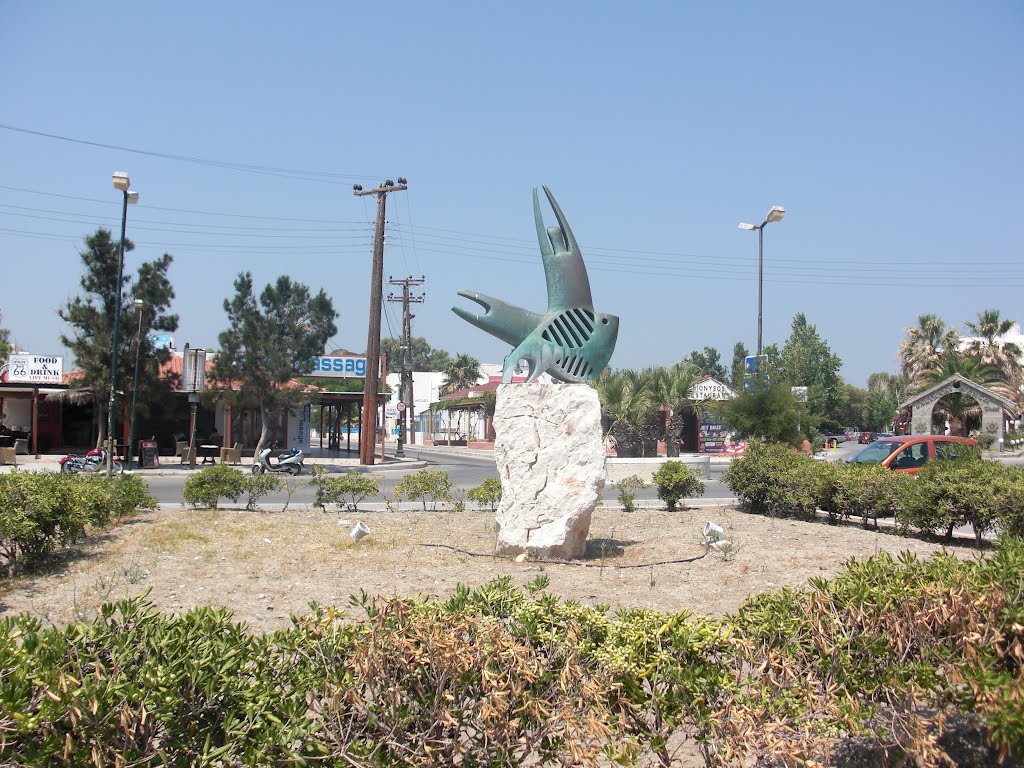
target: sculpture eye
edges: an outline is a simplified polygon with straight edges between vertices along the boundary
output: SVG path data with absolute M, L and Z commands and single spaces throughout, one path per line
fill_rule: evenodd
M 602 318 L 601 321 L 603 325 L 607 325 L 608 323 L 608 318 L 604 317 L 606 318 Z

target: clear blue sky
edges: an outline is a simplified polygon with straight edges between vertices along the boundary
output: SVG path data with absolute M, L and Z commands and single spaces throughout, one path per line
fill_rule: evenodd
M 959 327 L 987 306 L 1024 320 L 1024 261 L 1018 227 L 1024 207 L 1024 98 L 1024 5 L 1019 2 L 715 3 L 44 3 L 0 1 L 0 124 L 86 141 L 214 162 L 195 163 L 0 129 L 0 311 L 16 342 L 36 353 L 60 353 L 58 307 L 78 290 L 81 239 L 99 226 L 119 228 L 120 200 L 109 179 L 114 170 L 128 171 L 142 201 L 129 210 L 128 234 L 138 244 L 125 269 L 169 251 L 181 323 L 176 342 L 215 348 L 235 275 L 249 269 L 260 286 L 284 273 L 330 293 L 340 314 L 334 346 L 363 351 L 366 345 L 373 203 L 352 195 L 351 186 L 405 176 L 411 188 L 390 198 L 385 276 L 426 275 L 427 302 L 415 308 L 414 332 L 438 347 L 498 363 L 509 348 L 450 313 L 458 289 L 478 290 L 535 310 L 546 308 L 543 273 L 532 226 L 531 187 L 550 185 L 583 247 L 597 309 L 622 317 L 614 368 L 668 365 L 709 344 L 729 359 L 735 341 L 756 342 L 757 235 L 736 229 L 739 221 L 760 223 L 771 204 L 786 206 L 786 219 L 765 229 L 764 341 L 784 343 L 794 312 L 803 311 L 844 362 L 843 377 L 862 387 L 870 371 L 895 369 L 899 340 L 921 312 L 936 312 Z M 313 172 L 267 174 L 223 167 L 225 163 Z M 400 332 L 399 305 L 388 305 L 384 334 Z

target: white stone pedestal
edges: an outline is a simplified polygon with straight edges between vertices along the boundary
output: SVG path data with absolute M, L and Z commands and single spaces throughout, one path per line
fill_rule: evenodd
M 584 384 L 566 384 L 537 381 L 529 384 L 503 384 L 498 387 L 494 423 L 496 438 L 494 452 L 502 489 L 502 498 L 497 514 L 498 527 L 496 549 L 499 554 L 526 553 L 533 557 L 571 559 L 584 555 L 592 513 L 601 496 L 605 481 L 605 454 L 601 431 L 599 399 L 596 390 Z

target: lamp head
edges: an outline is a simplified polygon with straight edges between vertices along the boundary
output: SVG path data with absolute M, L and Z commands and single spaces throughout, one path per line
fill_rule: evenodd
M 139 199 L 139 192 L 132 190 L 127 192 L 127 202 L 131 204 L 137 204 Z
M 777 222 L 782 220 L 785 214 L 785 208 L 781 206 L 772 206 L 766 218 L 766 222 Z
M 750 231 L 756 229 L 755 225 L 748 223 L 742 222 L 738 224 L 738 229 Z
M 130 184 L 130 180 L 128 174 L 125 172 L 118 171 L 113 173 L 112 180 L 114 188 L 121 191 L 128 191 Z
M 141 310 L 144 305 L 144 301 L 142 299 L 136 298 L 133 303 L 136 310 Z

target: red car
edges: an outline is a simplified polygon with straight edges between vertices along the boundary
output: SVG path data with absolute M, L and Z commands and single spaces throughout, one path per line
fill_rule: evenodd
M 877 433 L 871 432 L 862 432 L 859 438 L 859 444 L 868 444 L 875 441 L 877 438 Z

